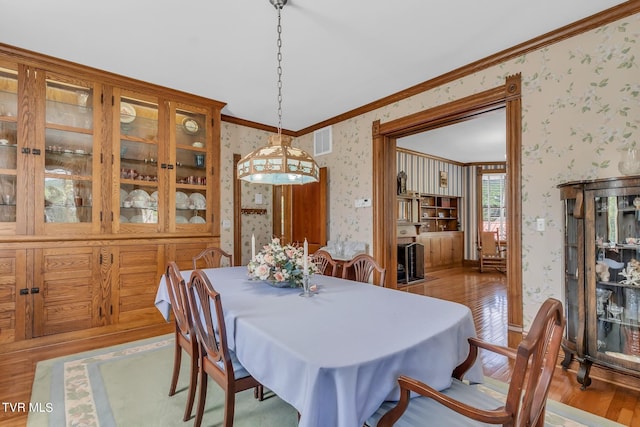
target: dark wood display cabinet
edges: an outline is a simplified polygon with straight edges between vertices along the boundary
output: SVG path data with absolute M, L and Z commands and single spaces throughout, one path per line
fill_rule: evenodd
M 564 342 L 565 358 L 562 364 L 566 369 L 574 357 L 580 362 L 577 378 L 583 389 L 591 385 L 590 372 L 592 364 L 640 377 L 640 176 L 627 177 L 570 182 L 559 186 L 564 206 L 565 225 L 564 230 L 564 294 L 567 323 Z

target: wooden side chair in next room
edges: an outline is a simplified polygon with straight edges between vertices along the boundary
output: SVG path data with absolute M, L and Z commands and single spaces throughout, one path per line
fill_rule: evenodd
M 365 424 L 372 427 L 402 427 L 432 425 L 437 426 L 476 426 L 482 423 L 514 427 L 534 426 L 543 427 L 545 419 L 546 400 L 556 364 L 565 325 L 562 304 L 558 300 L 550 298 L 543 303 L 536 316 L 529 332 L 516 349 L 489 344 L 476 338 L 469 338 L 470 352 L 466 360 L 454 370 L 451 387 L 443 391 L 438 391 L 421 382 L 406 376 L 400 376 L 398 380 L 400 387 L 400 400 L 396 402 L 385 402 L 377 412 Z M 461 381 L 464 374 L 473 364 L 477 357 L 479 347 L 515 360 L 505 401 L 500 401 L 478 390 L 475 385 L 470 385 Z M 410 399 L 410 392 L 416 392 L 419 396 Z

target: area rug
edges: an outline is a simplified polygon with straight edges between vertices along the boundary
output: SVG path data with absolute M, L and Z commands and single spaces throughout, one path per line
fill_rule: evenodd
M 162 336 L 49 360 L 38 363 L 30 403 L 44 410 L 29 413 L 28 427 L 93 426 L 168 426 L 191 425 L 192 421 L 183 424 L 182 418 L 185 407 L 189 358 L 185 354 L 177 393 L 172 397 L 167 396 L 173 360 L 173 334 Z M 267 392 L 265 401 L 260 402 L 254 399 L 252 389 L 236 394 L 235 427 L 297 427 L 297 413 L 295 409 L 272 393 Z M 549 401 L 546 416 L 546 426 L 593 426 L 604 427 L 621 425 L 553 401 Z M 209 380 L 209 385 L 203 426 L 217 426 L 222 424 L 223 394 L 215 382 Z M 507 385 L 488 378 L 481 389 L 499 399 L 504 397 Z

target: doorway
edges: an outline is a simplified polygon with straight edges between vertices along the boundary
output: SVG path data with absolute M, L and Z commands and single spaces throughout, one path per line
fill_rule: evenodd
M 506 109 L 507 174 L 508 178 L 507 201 L 507 245 L 510 249 L 508 253 L 507 266 L 508 300 L 508 345 L 514 347 L 522 340 L 523 309 L 522 303 L 521 238 L 521 201 L 520 197 L 521 179 L 521 76 L 517 74 L 506 78 L 505 85 L 385 123 L 374 122 L 372 130 L 373 142 L 373 198 L 374 202 L 373 219 L 373 255 L 387 266 L 397 265 L 396 200 L 397 169 L 396 164 L 396 139 L 411 135 L 458 121 L 464 120 L 487 111 L 502 107 Z M 387 286 L 398 287 L 393 274 Z

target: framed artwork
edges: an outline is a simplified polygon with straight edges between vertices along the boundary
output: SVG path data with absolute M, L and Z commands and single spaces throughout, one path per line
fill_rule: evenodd
M 439 173 L 440 187 L 448 187 L 448 173 L 445 171 L 440 171 Z

